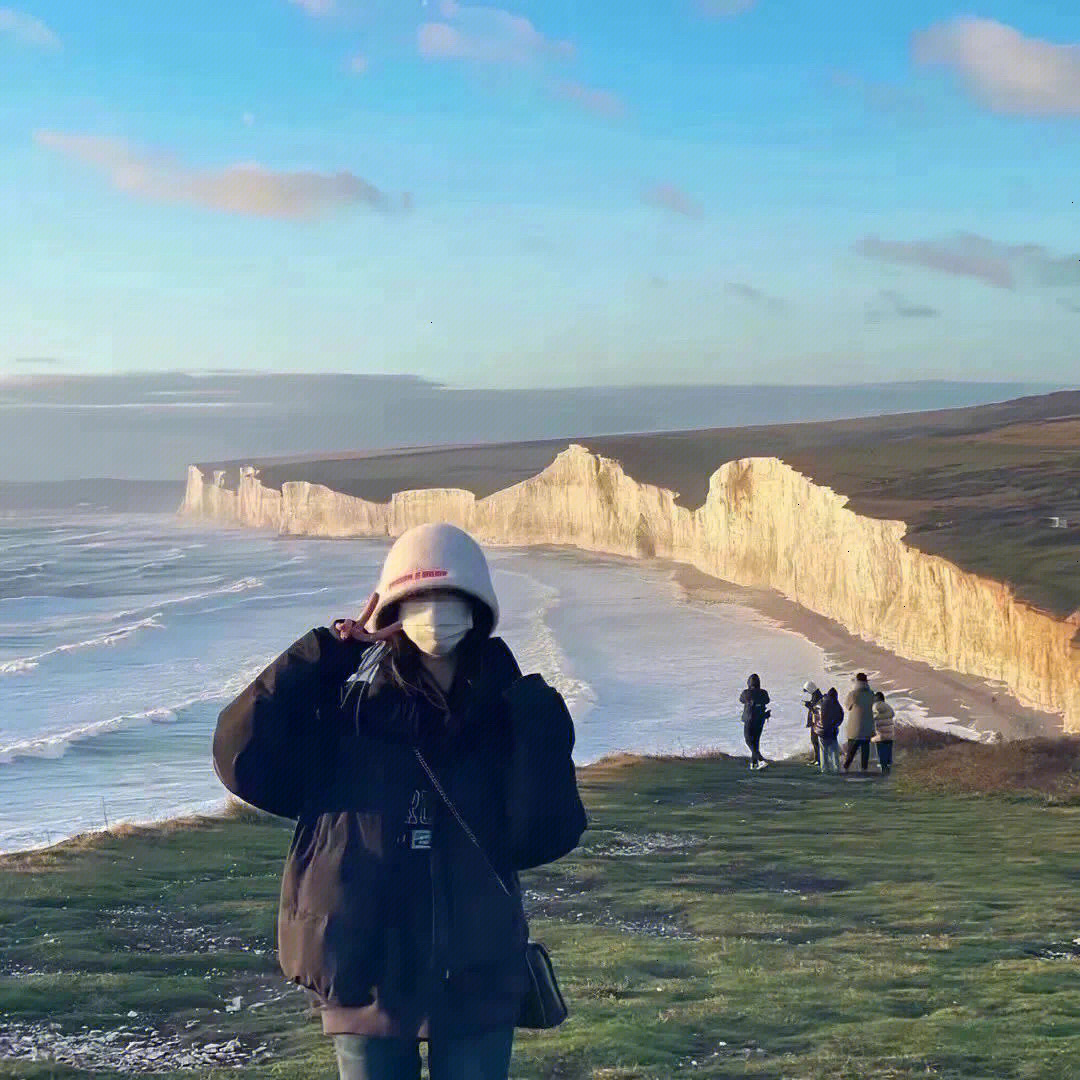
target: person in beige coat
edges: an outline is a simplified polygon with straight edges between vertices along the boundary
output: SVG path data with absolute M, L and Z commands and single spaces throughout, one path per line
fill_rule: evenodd
M 856 676 L 856 680 L 845 701 L 846 719 L 844 727 L 846 742 L 846 756 L 843 766 L 844 772 L 848 771 L 858 751 L 861 755 L 861 768 L 864 773 L 869 770 L 870 744 L 875 732 L 873 709 L 875 698 L 874 692 L 869 686 L 866 674 L 860 671 Z
M 878 692 L 875 696 L 875 701 L 873 707 L 873 715 L 875 723 L 875 733 L 871 740 L 876 744 L 881 773 L 886 776 L 891 771 L 895 730 L 895 714 L 893 708 L 886 702 L 884 693 Z

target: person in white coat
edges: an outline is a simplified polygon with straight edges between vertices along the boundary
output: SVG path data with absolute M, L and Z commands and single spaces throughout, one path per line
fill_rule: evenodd
M 881 692 L 876 692 L 873 708 L 873 714 L 875 730 L 872 740 L 876 746 L 881 773 L 885 775 L 890 774 L 892 763 L 895 732 L 895 712 L 885 699 L 885 695 Z

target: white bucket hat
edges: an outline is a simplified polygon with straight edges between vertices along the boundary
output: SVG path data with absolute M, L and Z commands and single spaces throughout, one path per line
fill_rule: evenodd
M 407 597 L 433 589 L 453 591 L 469 596 L 483 604 L 491 611 L 493 628 L 499 620 L 499 608 L 486 558 L 478 543 L 466 532 L 449 523 L 420 525 L 403 533 L 393 545 L 385 560 L 377 589 L 379 599 L 370 621 L 371 627 L 378 628 L 387 621 L 384 617 L 386 610 Z
M 803 692 L 810 694 L 816 693 L 819 689 L 812 681 L 808 680 L 802 685 Z

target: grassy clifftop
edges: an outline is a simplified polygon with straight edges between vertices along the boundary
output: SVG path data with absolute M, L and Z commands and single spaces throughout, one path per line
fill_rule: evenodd
M 1074 841 L 1080 816 L 1076 743 L 959 748 L 934 739 L 906 748 L 892 783 L 821 777 L 802 764 L 780 764 L 757 774 L 731 759 L 613 760 L 584 770 L 581 781 L 592 824 L 582 848 L 564 861 L 526 876 L 534 935 L 551 947 L 573 1017 L 559 1032 L 519 1034 L 513 1077 L 618 1080 L 677 1077 L 840 1078 L 1071 1078 L 1080 1059 L 1080 911 Z M 0 861 L 0 1074 L 19 1077 L 113 1076 L 127 1070 L 187 1065 L 186 1077 L 333 1077 L 331 1053 L 299 992 L 285 988 L 276 973 L 271 941 L 280 865 L 289 834 L 287 823 L 240 817 L 102 837 Z M 34 1047 L 81 1064 L 75 1067 L 26 1060 Z

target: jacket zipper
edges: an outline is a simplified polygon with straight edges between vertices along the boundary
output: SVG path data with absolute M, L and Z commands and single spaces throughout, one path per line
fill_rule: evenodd
M 436 965 L 441 963 L 444 982 L 449 981 L 451 974 L 443 941 L 439 933 L 439 904 L 440 896 L 436 879 L 436 860 L 434 836 L 434 821 L 433 824 L 432 850 L 429 859 L 429 874 L 431 885 L 432 919 L 431 929 L 432 939 L 432 968 L 437 970 Z
M 438 970 L 437 964 L 442 967 L 442 977 L 445 982 L 449 981 L 451 975 L 447 955 L 448 941 L 445 946 L 439 931 L 440 925 L 440 892 L 438 882 L 439 858 L 437 841 L 438 817 L 433 811 L 431 826 L 432 839 L 428 861 L 432 911 L 431 929 L 432 941 L 431 965 L 433 970 Z

